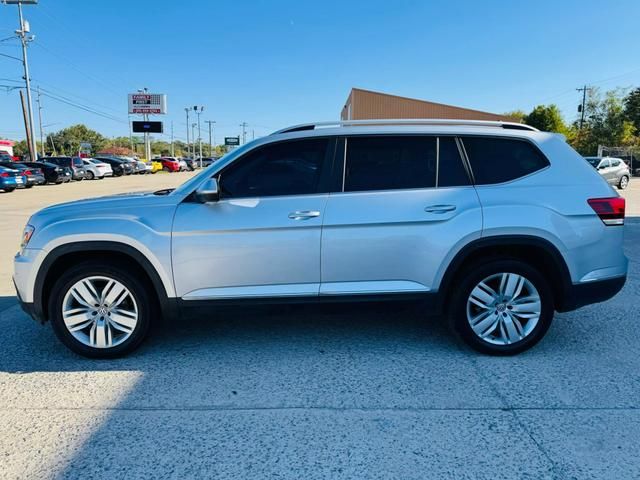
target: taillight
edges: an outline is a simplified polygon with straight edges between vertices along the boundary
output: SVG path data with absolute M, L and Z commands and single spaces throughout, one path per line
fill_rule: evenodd
M 625 207 L 625 199 L 622 197 L 609 197 L 607 198 L 599 198 L 587 199 L 588 203 L 605 225 L 611 226 L 614 225 L 624 225 Z
M 22 173 L 25 175 L 32 175 L 32 172 L 30 170 L 26 170 Z
M 0 177 L 7 178 L 10 176 L 8 172 L 1 172 L 0 175 Z

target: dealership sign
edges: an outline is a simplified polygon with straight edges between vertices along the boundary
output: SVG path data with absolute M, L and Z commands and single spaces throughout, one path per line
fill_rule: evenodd
M 240 141 L 239 137 L 225 137 L 225 146 L 238 146 L 240 145 Z
M 128 114 L 166 114 L 167 108 L 166 94 L 135 93 L 137 94 L 128 94 Z

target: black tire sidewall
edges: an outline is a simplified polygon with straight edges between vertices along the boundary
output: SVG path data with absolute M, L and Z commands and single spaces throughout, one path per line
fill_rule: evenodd
M 542 339 L 551 325 L 554 313 L 553 293 L 547 281 L 539 271 L 523 261 L 512 259 L 500 259 L 471 265 L 457 283 L 458 286 L 451 298 L 451 303 L 449 313 L 450 324 L 456 334 L 460 336 L 465 343 L 474 349 L 483 353 L 494 355 L 513 355 L 524 351 L 532 347 Z M 537 290 L 541 300 L 541 313 L 538 323 L 534 329 L 525 339 L 510 345 L 495 345 L 484 341 L 477 336 L 469 324 L 466 309 L 468 297 L 474 287 L 482 280 L 490 275 L 503 272 L 514 273 L 520 275 L 531 281 Z
M 148 334 L 150 322 L 152 315 L 152 305 L 149 294 L 137 276 L 128 270 L 126 266 L 117 263 L 112 265 L 100 262 L 85 262 L 74 266 L 64 272 L 52 288 L 48 306 L 49 316 L 54 332 L 63 344 L 76 353 L 89 358 L 113 358 L 125 355 L 136 349 Z M 103 276 L 115 279 L 127 287 L 135 299 L 138 309 L 138 323 L 134 331 L 128 339 L 121 344 L 107 349 L 100 349 L 87 346 L 75 339 L 65 326 L 62 316 L 62 304 L 64 297 L 71 286 L 81 279 L 91 276 Z
M 94 176 L 93 172 L 88 171 L 86 174 L 86 179 L 89 180 L 93 180 L 95 178 L 95 174 Z

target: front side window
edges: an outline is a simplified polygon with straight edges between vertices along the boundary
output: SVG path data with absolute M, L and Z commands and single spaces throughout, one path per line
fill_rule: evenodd
M 221 173 L 220 182 L 223 198 L 237 198 L 313 194 L 319 192 L 321 174 L 327 153 L 329 143 L 328 139 L 304 139 L 306 140 L 290 141 L 264 146 L 248 153 L 234 162 Z
M 495 184 L 514 180 L 530 174 L 549 166 L 549 162 L 536 147 L 527 141 L 509 138 L 487 137 L 463 137 L 462 141 L 469 160 L 476 184 L 480 185 Z
M 379 136 L 377 137 L 351 137 L 347 139 L 346 146 L 347 152 L 344 173 L 344 192 L 383 190 L 426 188 L 434 187 L 436 183 L 437 153 L 437 137 L 417 136 Z

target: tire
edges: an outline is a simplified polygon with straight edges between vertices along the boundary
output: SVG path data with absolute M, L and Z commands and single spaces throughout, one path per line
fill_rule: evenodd
M 102 261 L 86 261 L 72 267 L 63 273 L 53 286 L 48 305 L 48 310 L 54 332 L 61 342 L 74 352 L 89 358 L 114 358 L 123 356 L 135 350 L 147 336 L 151 320 L 156 314 L 157 310 L 152 302 L 152 295 L 145 287 L 145 283 L 132 271 L 126 265 L 119 263 L 110 264 Z M 96 303 L 89 309 L 77 301 L 96 297 L 90 294 L 88 289 L 81 287 L 72 294 L 70 290 L 82 281 L 90 281 L 99 296 L 111 291 L 117 298 L 111 302 L 107 293 L 104 308 Z M 63 307 L 67 312 L 83 309 L 80 314 L 67 315 L 67 322 L 80 322 L 70 324 L 77 327 L 87 324 L 86 328 L 78 328 L 73 333 L 68 329 L 63 316 Z M 117 282 L 113 288 L 125 287 L 126 291 L 125 299 L 118 302 L 120 290 L 115 291 L 108 288 L 111 281 Z M 97 335 L 99 322 L 103 325 L 104 336 Z M 129 316 L 124 316 L 121 312 L 138 315 L 135 319 Z M 82 319 L 68 320 L 74 316 Z M 122 324 L 115 322 L 116 315 L 118 319 Z M 113 346 L 108 346 L 109 338 Z M 84 295 L 77 293 L 85 291 Z
M 165 166 L 163 166 L 162 171 L 166 172 L 170 172 L 169 168 Z
M 534 346 L 544 337 L 552 322 L 554 311 L 553 295 L 547 279 L 537 270 L 525 262 L 515 259 L 496 258 L 470 265 L 457 279 L 449 307 L 449 324 L 467 345 L 480 352 L 492 355 L 513 355 L 524 351 Z M 511 280 L 504 285 L 511 288 L 500 289 L 503 278 Z M 475 328 L 481 335 L 472 328 L 470 319 L 476 319 Z M 488 292 L 487 286 L 492 287 L 492 291 L 498 298 Z M 485 282 L 483 288 L 478 287 L 481 282 Z M 527 302 L 522 302 L 525 298 L 534 300 Z M 535 301 L 535 292 L 540 302 Z M 478 292 L 471 298 L 472 291 Z M 506 291 L 505 298 L 499 298 Z M 518 276 L 525 279 L 520 282 Z
M 627 188 L 629 181 L 629 180 L 628 176 L 624 175 L 620 178 L 618 185 L 617 184 L 618 189 L 623 190 Z
M 13 192 L 16 188 L 17 187 L 7 187 L 9 188 L 4 188 L 4 190 L 6 193 L 10 193 Z
M 85 175 L 85 178 L 88 180 L 94 180 L 95 178 L 95 176 L 93 172 L 89 171 L 87 171 Z
M 28 184 L 30 185 L 25 185 L 25 188 L 28 189 L 32 188 L 34 185 L 35 184 Z

